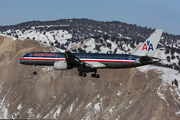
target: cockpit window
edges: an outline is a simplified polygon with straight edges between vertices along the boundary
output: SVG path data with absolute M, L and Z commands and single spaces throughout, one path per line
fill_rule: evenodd
M 30 53 L 29 56 L 32 57 L 33 55 L 33 53 Z
M 32 57 L 33 55 L 33 53 L 28 53 L 24 55 L 23 58 L 26 57 Z

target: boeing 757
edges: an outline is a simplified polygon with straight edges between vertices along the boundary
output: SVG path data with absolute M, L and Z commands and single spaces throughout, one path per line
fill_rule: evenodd
M 54 69 L 59 70 L 66 70 L 74 68 L 77 68 L 79 76 L 86 77 L 86 73 L 91 72 L 93 72 L 92 77 L 98 78 L 101 76 L 97 74 L 97 69 L 102 69 L 104 68 L 113 69 L 128 68 L 141 66 L 149 64 L 157 63 L 157 62 L 161 61 L 161 59 L 153 57 L 154 54 L 157 46 L 162 34 L 163 30 L 157 29 L 156 31 L 152 33 L 150 37 L 132 54 L 115 54 L 95 53 L 73 53 L 69 50 L 71 45 L 69 45 L 67 50 L 63 53 L 59 52 L 34 52 L 28 53 L 21 57 L 19 61 L 21 64 L 39 66 L 37 65 L 44 66 L 54 66 Z M 36 69 L 35 69 L 33 73 L 33 74 L 37 74 Z

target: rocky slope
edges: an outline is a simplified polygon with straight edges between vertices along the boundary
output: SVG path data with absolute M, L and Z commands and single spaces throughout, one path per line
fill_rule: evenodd
M 72 119 L 77 120 L 82 119 L 95 119 L 102 120 L 100 119 L 113 120 L 140 119 L 144 120 L 151 119 L 170 119 L 175 120 L 180 118 L 180 88 L 170 83 L 175 79 L 179 82 L 180 74 L 176 71 L 171 69 L 153 66 L 147 66 L 138 68 L 126 69 L 118 69 L 108 70 L 110 69 L 97 70 L 101 77 L 100 79 L 91 78 L 89 74 L 86 78 L 78 77 L 76 69 L 64 71 L 57 71 L 52 68 L 54 67 L 38 67 L 38 73 L 35 77 L 32 73 L 33 71 L 32 66 L 26 66 L 18 63 L 19 58 L 28 52 L 37 51 L 58 51 L 54 47 L 45 45 L 36 41 L 30 40 L 14 40 L 10 37 L 0 37 L 0 112 L 0 118 L 7 118 L 11 119 L 18 118 L 41 118 L 48 119 L 52 118 L 56 119 Z

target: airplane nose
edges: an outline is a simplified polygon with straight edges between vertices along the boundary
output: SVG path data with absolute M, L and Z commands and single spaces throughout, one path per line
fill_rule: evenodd
M 19 63 L 21 63 L 21 60 L 19 58 Z
M 19 62 L 21 65 L 22 63 L 22 61 L 20 57 Z

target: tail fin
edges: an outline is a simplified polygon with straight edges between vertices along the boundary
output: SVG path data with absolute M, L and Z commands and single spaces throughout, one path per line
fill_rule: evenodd
M 147 56 L 152 57 L 153 56 L 159 41 L 163 31 L 164 30 L 158 29 L 143 43 L 133 54 L 134 55 L 143 56 Z

